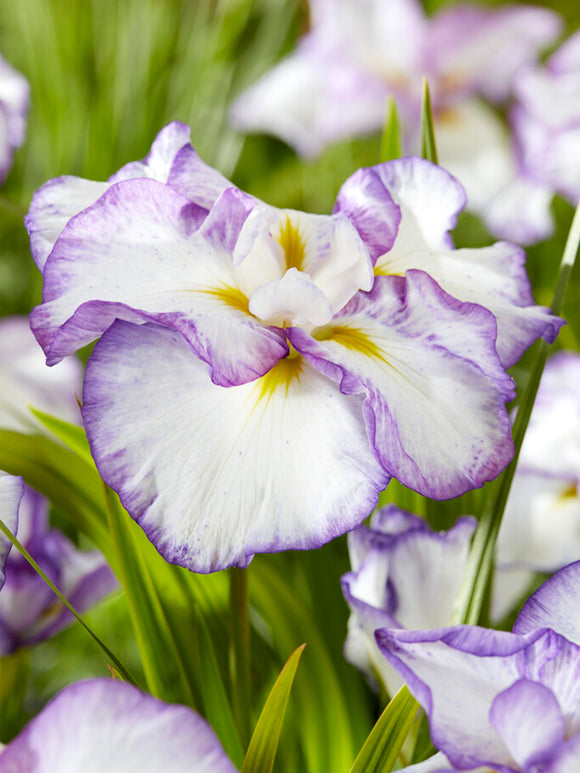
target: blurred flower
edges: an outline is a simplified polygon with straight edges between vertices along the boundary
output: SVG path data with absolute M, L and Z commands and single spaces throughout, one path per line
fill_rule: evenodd
M 580 32 L 577 32 L 552 55 L 544 67 L 530 65 L 519 74 L 515 82 L 515 90 L 518 101 L 512 111 L 512 122 L 518 145 L 522 168 L 530 179 L 538 186 L 544 186 L 551 198 L 552 192 L 558 192 L 576 206 L 580 197 Z
M 548 359 L 522 447 L 498 539 L 493 602 L 494 617 L 498 618 L 509 611 L 524 593 L 536 572 L 553 572 L 580 557 L 580 354 L 573 352 L 559 352 Z
M 166 558 L 201 572 L 247 563 L 255 552 L 313 548 L 355 527 L 372 509 L 391 475 L 424 494 L 438 498 L 453 496 L 495 477 L 512 455 L 504 404 L 512 395 L 512 383 L 504 371 L 539 334 L 552 340 L 561 323 L 532 300 L 520 250 L 510 245 L 454 251 L 448 232 L 464 200 L 461 188 L 444 171 L 416 158 L 358 171 L 342 188 L 332 217 L 275 209 L 242 192 L 201 161 L 184 137 L 183 124 L 171 124 L 161 132 L 145 162 L 123 168 L 141 168 L 158 179 L 122 179 L 104 184 L 59 177 L 36 193 L 27 221 L 35 258 L 44 275 L 44 303 L 31 312 L 31 325 L 51 364 L 102 335 L 86 370 L 83 411 L 87 432 L 100 471 Z M 84 185 L 100 198 L 90 205 L 76 195 Z
M 344 653 L 347 660 L 369 676 L 373 682 L 380 681 L 392 697 L 402 684 L 402 679 L 378 649 L 374 636 L 375 629 L 384 628 L 428 629 L 450 624 L 454 605 L 463 579 L 470 543 L 476 524 L 473 518 L 460 518 L 449 532 L 432 532 L 425 520 L 391 505 L 374 512 L 369 527 L 361 525 L 347 536 L 352 571 L 342 577 L 343 593 L 351 611 Z
M 420 92 L 423 76 L 427 77 L 431 91 L 440 163 L 458 177 L 467 190 L 469 208 L 483 216 L 493 233 L 501 237 L 533 242 L 538 235 L 537 213 L 548 219 L 549 196 L 528 184 L 527 197 L 518 175 L 518 162 L 505 125 L 482 98 L 503 103 L 510 94 L 513 79 L 523 66 L 535 60 L 539 50 L 554 41 L 562 27 L 558 15 L 546 9 L 515 5 L 493 10 L 467 4 L 452 6 L 427 19 L 419 3 L 412 0 L 311 0 L 311 29 L 294 52 L 237 99 L 230 114 L 236 127 L 248 131 L 265 131 L 281 137 L 304 156 L 315 156 L 329 143 L 382 128 L 387 96 L 394 96 L 402 115 L 408 152 L 419 152 Z M 504 214 L 507 204 L 513 209 L 520 207 L 519 222 Z
M 128 773 L 143 771 L 175 773 L 235 773 L 235 768 L 225 753 L 211 727 L 189 707 L 164 703 L 124 682 L 104 679 L 93 679 L 66 686 L 0 753 L 0 771 L 25 770 L 29 773 L 52 773 L 65 770 Z
M 75 358 L 69 358 L 54 368 L 47 367 L 41 352 L 30 329 L 28 317 L 9 317 L 0 320 L 0 428 L 23 433 L 36 433 L 44 431 L 42 425 L 29 410 L 31 406 L 48 414 L 56 416 L 71 423 L 79 423 L 80 412 L 75 395 L 80 397 L 82 386 L 82 367 Z
M 48 504 L 42 496 L 26 486 L 19 510 L 17 530 L 13 531 L 22 545 L 37 562 L 45 573 L 78 611 L 84 612 L 117 587 L 116 579 L 99 551 L 84 552 L 77 549 L 59 530 L 48 528 Z M 20 647 L 37 643 L 51 636 L 74 620 L 73 616 L 60 602 L 49 587 L 19 552 L 13 547 L 8 556 L 5 568 L 6 580 L 0 594 L 0 656 L 7 655 Z
M 12 165 L 13 153 L 24 141 L 25 130 L 29 99 L 29 87 L 26 79 L 0 56 L 0 183 L 5 179 Z
M 10 531 L 14 534 L 16 530 L 18 521 L 18 511 L 24 490 L 24 485 L 21 478 L 10 475 L 5 472 L 0 470 L 0 518 Z M 12 544 L 5 535 L 0 533 L 0 591 L 4 585 L 6 576 L 5 571 L 6 563 Z
M 462 626 L 425 631 L 382 630 L 377 632 L 378 645 L 389 661 L 397 668 L 428 715 L 433 743 L 445 756 L 439 755 L 427 762 L 407 769 L 416 773 L 428 771 L 472 770 L 481 766 L 508 773 L 564 773 L 580 766 L 580 629 L 578 625 L 578 599 L 580 595 L 580 561 L 563 569 L 546 582 L 525 604 L 511 634 L 472 626 Z

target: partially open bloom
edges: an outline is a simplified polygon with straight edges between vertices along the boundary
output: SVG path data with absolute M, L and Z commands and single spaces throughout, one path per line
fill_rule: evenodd
M 4 180 L 12 165 L 13 153 L 22 143 L 24 139 L 29 98 L 29 87 L 26 79 L 0 56 L 0 183 Z
M 66 686 L 0 753 L 0 772 L 25 771 L 29 773 L 54 773 L 58 771 L 81 771 L 89 773 L 150 771 L 172 773 L 235 773 L 236 769 L 227 756 L 212 729 L 200 716 L 185 706 L 164 703 L 126 683 L 107 679 L 93 679 Z
M 553 340 L 560 323 L 532 301 L 520 250 L 505 243 L 481 250 L 454 250 L 448 232 L 463 201 L 462 189 L 445 172 L 416 158 L 359 171 L 341 188 L 333 216 L 276 209 L 242 192 L 202 162 L 184 138 L 186 127 L 173 123 L 160 133 L 146 161 L 126 167 L 106 184 L 60 177 L 36 193 L 27 221 L 35 258 L 44 275 L 44 302 L 31 313 L 31 325 L 51 364 L 100 336 L 85 375 L 83 416 L 98 469 L 166 558 L 202 572 L 247 563 L 256 552 L 315 547 L 353 528 L 371 511 L 391 475 L 426 495 L 441 498 L 454 496 L 496 476 L 513 454 L 504 403 L 513 396 L 511 380 L 503 370 L 540 334 Z
M 378 630 L 376 640 L 383 653 L 400 672 L 428 715 L 434 745 L 443 753 L 427 763 L 409 768 L 414 771 L 452 771 L 484 768 L 509 773 L 560 773 L 577 769 L 580 764 L 580 630 L 578 624 L 578 601 L 580 590 L 580 561 L 563 569 L 547 581 L 525 604 L 511 634 L 470 626 L 462 626 L 425 631 Z
M 18 525 L 12 529 L 22 544 L 45 572 L 77 610 L 83 612 L 116 588 L 116 579 L 100 553 L 96 551 L 80 551 L 58 529 L 50 529 L 48 525 L 48 504 L 42 496 L 26 486 L 18 513 Z M 20 647 L 34 644 L 51 636 L 74 620 L 72 614 L 64 607 L 44 581 L 16 549 L 12 548 L 5 564 L 5 583 L 0 593 L 0 656 L 9 654 Z
M 496 615 L 506 612 L 523 595 L 535 572 L 553 572 L 580 558 L 580 355 L 573 352 L 559 352 L 548 359 L 523 444 L 498 538 L 493 607 Z
M 461 517 L 449 532 L 432 532 L 425 520 L 391 505 L 374 512 L 369 527 L 361 525 L 347 536 L 352 571 L 342 577 L 343 593 L 351 611 L 344 651 L 346 659 L 369 676 L 372 682 L 380 681 L 390 695 L 394 695 L 402 683 L 401 677 L 380 652 L 375 642 L 374 631 L 381 628 L 429 629 L 449 624 L 465 571 L 470 542 L 476 525 L 475 518 Z
M 532 241 L 539 235 L 538 212 L 545 218 L 549 196 L 542 190 L 519 180 L 518 160 L 505 126 L 486 101 L 504 102 L 510 94 L 513 79 L 523 66 L 535 60 L 538 51 L 556 38 L 562 25 L 557 15 L 540 7 L 514 6 L 492 9 L 466 4 L 453 5 L 428 19 L 416 0 L 310 0 L 311 30 L 299 43 L 297 50 L 272 69 L 234 103 L 231 114 L 234 124 L 244 130 L 269 132 L 282 138 L 305 156 L 315 156 L 330 142 L 380 129 L 385 119 L 386 98 L 394 95 L 403 118 L 407 152 L 418 153 L 420 91 L 423 75 L 428 79 L 432 95 L 436 134 L 441 164 L 455 174 L 467 189 L 469 208 L 483 216 L 493 233 L 503 238 Z M 521 223 L 514 222 L 511 214 L 516 205 L 520 207 Z

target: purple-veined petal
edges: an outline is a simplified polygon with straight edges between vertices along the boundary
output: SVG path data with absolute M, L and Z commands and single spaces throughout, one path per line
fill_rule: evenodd
M 88 364 L 85 380 L 83 418 L 99 470 L 166 559 L 204 573 L 232 565 L 245 566 L 256 552 L 314 548 L 353 528 L 369 514 L 388 480 L 368 444 L 362 417 L 360 397 L 344 398 L 336 387 L 297 357 L 283 360 L 261 380 L 228 389 L 212 384 L 205 366 L 174 331 L 150 325 L 136 326 L 118 320 L 100 340 Z
M 124 682 L 104 679 L 94 679 L 69 685 L 48 704 L 0 754 L 0 771 L 25 771 L 29 773 L 54 773 L 58 771 L 70 771 L 130 773 L 137 771 L 165 771 L 169 773 L 235 773 L 235 768 L 225 753 L 211 727 L 197 714 L 185 706 L 164 703 Z
M 580 768 L 580 735 L 577 735 L 563 742 L 554 752 L 552 759 L 544 768 L 543 773 L 569 773 Z
M 357 295 L 329 325 L 314 334 L 319 340 L 296 328 L 288 330 L 291 343 L 321 372 L 339 383 L 343 394 L 365 394 L 364 409 L 367 431 L 378 456 L 388 473 L 426 496 L 441 498 L 456 496 L 493 478 L 505 467 L 513 453 L 505 404 L 513 395 L 513 383 L 499 363 L 495 349 L 496 324 L 493 316 L 482 307 L 460 303 L 444 293 L 428 275 L 420 271 L 408 271 L 406 277 L 378 277 L 371 293 Z
M 24 489 L 23 479 L 11 475 L 0 470 L 0 519 L 14 535 L 17 531 L 18 519 L 18 512 Z M 0 590 L 3 586 L 5 581 L 5 566 L 12 544 L 3 534 L 0 534 Z
M 376 634 L 378 645 L 386 657 L 400 672 L 414 695 L 424 707 L 429 718 L 432 738 L 436 747 L 445 753 L 454 766 L 467 769 L 481 765 L 488 765 L 497 770 L 499 765 L 509 765 L 512 760 L 511 755 L 501 736 L 489 723 L 489 713 L 496 695 L 509 687 L 522 676 L 519 665 L 524 654 L 532 659 L 536 653 L 542 656 L 543 632 L 536 632 L 526 637 L 468 626 L 426 631 L 379 630 Z
M 521 678 L 494 698 L 489 715 L 490 723 L 502 738 L 517 765 L 523 769 L 549 754 L 553 747 L 564 739 L 565 725 L 560 707 L 553 693 L 542 684 Z
M 560 570 L 542 584 L 538 590 L 527 600 L 514 626 L 514 633 L 525 634 L 540 628 L 548 627 L 580 646 L 580 623 L 578 617 L 578 602 L 580 591 L 580 561 L 576 561 Z
M 151 178 L 166 182 L 174 159 L 179 149 L 189 141 L 189 127 L 179 122 L 173 122 L 161 130 L 154 141 L 150 152 L 144 160 L 127 164 L 106 182 L 98 182 L 72 176 L 63 176 L 52 179 L 39 188 L 34 195 L 25 222 L 30 238 L 32 255 L 39 269 L 43 271 L 47 259 L 58 237 L 70 219 L 91 205 L 116 182 L 136 178 Z
M 45 268 L 44 302 L 31 313 L 31 325 L 46 353 L 49 364 L 95 339 L 118 317 L 137 322 L 154 320 L 178 329 L 200 357 L 211 363 L 213 379 L 222 384 L 243 383 L 266 373 L 288 351 L 283 332 L 263 325 L 248 313 L 248 300 L 238 288 L 230 249 L 253 201 L 234 189 L 225 191 L 199 231 L 190 214 L 190 202 L 168 186 L 156 181 L 140 179 L 118 183 L 109 189 L 95 204 L 72 219 L 57 242 Z
M 76 399 L 81 394 L 82 378 L 82 368 L 77 360 L 70 358 L 53 368 L 46 367 L 42 352 L 32 334 L 26 317 L 8 317 L 0 320 L 0 428 L 26 433 L 43 431 L 40 424 L 29 410 L 30 406 L 74 424 L 80 422 L 80 413 Z
M 464 204 L 464 193 L 459 183 L 442 169 L 421 159 L 410 158 L 379 165 L 374 168 L 401 211 L 401 219 L 394 245 L 379 258 L 375 265 L 375 274 L 400 275 L 413 268 L 424 270 L 447 292 L 459 300 L 482 305 L 494 314 L 498 322 L 497 352 L 505 368 L 514 364 L 529 345 L 541 335 L 553 342 L 562 323 L 560 319 L 553 317 L 547 308 L 534 305 L 529 281 L 525 269 L 525 256 L 521 249 L 508 243 L 500 242 L 486 248 L 454 250 L 448 231 L 455 225 L 457 214 Z
M 555 40 L 562 28 L 562 21 L 559 15 L 547 9 L 530 6 L 512 6 L 499 9 L 491 9 L 465 4 L 460 4 L 440 12 L 432 21 L 429 28 L 428 75 L 433 82 L 435 98 L 444 97 L 446 92 L 479 91 L 493 101 L 503 101 L 509 96 L 511 84 L 515 75 L 524 65 L 535 60 L 540 49 L 547 46 Z
M 175 157 L 167 181 L 170 186 L 202 208 L 209 211 L 223 192 L 229 188 L 234 187 L 232 183 L 219 172 L 204 162 L 191 145 L 187 144 L 182 147 Z

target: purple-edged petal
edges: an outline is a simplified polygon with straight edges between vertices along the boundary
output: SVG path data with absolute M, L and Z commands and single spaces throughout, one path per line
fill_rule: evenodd
M 8 474 L 0 470 L 0 518 L 12 533 L 16 534 L 18 522 L 18 512 L 24 491 L 24 485 L 22 479 Z M 3 586 L 5 581 L 5 566 L 12 544 L 3 534 L 0 534 L 0 590 Z
M 458 182 L 443 170 L 421 159 L 409 158 L 380 165 L 374 168 L 401 211 L 401 219 L 394 245 L 379 258 L 375 265 L 375 274 L 400 275 L 413 268 L 424 270 L 447 292 L 462 301 L 481 304 L 495 315 L 498 323 L 497 351 L 505 368 L 517 361 L 525 349 L 541 335 L 552 341 L 563 323 L 543 307 L 535 306 L 525 268 L 525 256 L 521 249 L 508 243 L 501 242 L 486 248 L 454 250 L 448 231 L 455 225 L 457 214 L 464 204 L 464 193 Z
M 363 425 L 360 400 L 343 397 L 335 386 L 297 357 L 283 360 L 263 378 L 245 385 L 223 389 L 210 381 L 206 367 L 174 331 L 149 325 L 135 326 L 117 321 L 98 343 L 86 369 L 83 414 L 89 440 L 100 471 L 166 559 L 204 573 L 232 565 L 245 566 L 256 552 L 314 548 L 353 528 L 369 514 L 388 480 L 370 448 Z
M 137 323 L 151 319 L 179 329 L 196 353 L 210 364 L 215 383 L 228 384 L 250 381 L 266 372 L 287 352 L 283 331 L 263 325 L 248 313 L 248 300 L 238 288 L 230 249 L 248 211 L 248 197 L 233 189 L 224 192 L 199 231 L 191 217 L 190 202 L 168 186 L 156 181 L 143 179 L 117 183 L 92 206 L 71 220 L 60 237 L 46 265 L 44 303 L 31 312 L 31 325 L 51 364 L 67 354 L 97 338 L 118 317 Z
M 569 773 L 580 768 L 580 735 L 577 735 L 563 742 L 554 752 L 551 760 L 545 767 L 543 773 Z
M 440 12 L 433 20 L 429 29 L 428 72 L 435 85 L 435 96 L 441 98 L 448 91 L 453 93 L 478 90 L 493 101 L 503 101 L 509 96 L 511 84 L 516 73 L 525 65 L 536 60 L 539 51 L 554 41 L 562 30 L 562 19 L 558 14 L 547 9 L 528 6 L 514 6 L 498 9 L 489 9 L 473 5 L 461 4 Z
M 70 219 L 91 205 L 115 183 L 124 180 L 139 178 L 152 178 L 166 183 L 175 157 L 181 147 L 189 142 L 189 127 L 179 122 L 173 122 L 164 128 L 157 136 L 148 155 L 144 160 L 127 164 L 106 182 L 97 182 L 71 176 L 65 176 L 54 178 L 37 190 L 33 197 L 29 211 L 25 218 L 25 222 L 30 238 L 32 255 L 39 269 L 43 271 L 47 259 L 58 237 Z
M 493 478 L 505 467 L 513 453 L 505 402 L 513 397 L 513 384 L 499 363 L 495 350 L 496 325 L 492 315 L 482 307 L 461 303 L 446 295 L 428 275 L 419 271 L 409 271 L 406 278 L 378 277 L 371 293 L 357 295 L 328 326 L 315 333 L 319 340 L 296 328 L 288 330 L 291 343 L 320 371 L 340 384 L 343 394 L 365 394 L 364 411 L 369 436 L 378 456 L 388 473 L 426 496 L 441 498 L 456 496 Z
M 528 600 L 522 609 L 513 629 L 514 633 L 525 634 L 543 627 L 548 627 L 580 646 L 580 622 L 578 618 L 578 600 L 580 596 L 580 561 L 576 561 L 560 570 L 545 582 L 540 587 Z
M 10 317 L 0 320 L 0 428 L 27 433 L 45 431 L 30 411 L 30 406 L 74 424 L 80 422 L 80 414 L 76 398 L 81 395 L 82 371 L 80 363 L 71 357 L 54 368 L 47 368 L 42 352 L 32 334 L 26 317 Z
M 234 187 L 232 183 L 219 172 L 204 162 L 191 145 L 187 144 L 182 147 L 175 157 L 167 180 L 168 184 L 177 191 L 188 198 L 200 207 L 209 211 L 223 192 L 229 188 Z
M 421 632 L 411 631 L 381 630 L 376 633 L 378 645 L 387 658 L 400 672 L 414 695 L 421 703 L 428 714 L 433 742 L 437 748 L 444 752 L 453 764 L 462 769 L 486 764 L 495 769 L 500 765 L 510 765 L 512 758 L 508 748 L 500 735 L 489 722 L 489 713 L 496 695 L 509 687 L 522 676 L 519 667 L 520 659 L 525 655 L 531 659 L 537 654 L 542 655 L 541 631 L 527 637 L 469 626 Z
M 164 703 L 124 682 L 102 679 L 95 679 L 69 685 L 48 704 L 0 754 L 0 769 L 7 771 L 25 770 L 29 773 L 53 773 L 57 771 L 114 771 L 118 773 L 133 773 L 137 771 L 165 771 L 169 773 L 235 773 L 235 768 L 227 756 L 210 726 L 188 707 Z
M 565 724 L 561 709 L 553 693 L 542 684 L 525 679 L 521 679 L 496 696 L 492 704 L 489 715 L 490 723 L 502 738 L 518 767 L 525 769 L 546 757 L 554 747 L 564 739 L 565 731 Z

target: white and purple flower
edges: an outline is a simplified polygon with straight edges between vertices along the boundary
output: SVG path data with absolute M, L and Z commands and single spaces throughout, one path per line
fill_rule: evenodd
M 50 529 L 48 525 L 48 503 L 43 497 L 26 486 L 18 512 L 18 525 L 11 529 L 21 543 L 77 611 L 84 612 L 117 587 L 116 579 L 99 551 L 81 552 L 58 529 Z M 21 647 L 35 644 L 53 635 L 74 620 L 72 614 L 64 607 L 44 581 L 16 549 L 12 548 L 5 563 L 5 583 L 0 592 L 0 656 L 7 655 Z
M 54 773 L 58 771 L 82 771 L 88 773 L 150 771 L 172 773 L 235 773 L 236 769 L 225 753 L 214 732 L 207 722 L 188 707 L 164 703 L 126 683 L 102 678 L 84 681 L 67 686 L 0 752 L 0 772 L 25 771 L 29 773 Z
M 493 606 L 495 618 L 508 611 L 524 592 L 537 572 L 551 573 L 580 558 L 580 354 L 562 350 L 548 359 L 525 436 L 497 542 Z
M 432 95 L 437 143 L 441 164 L 460 179 L 467 191 L 469 208 L 484 217 L 493 234 L 521 241 L 533 241 L 545 234 L 550 196 L 540 187 L 520 178 L 518 158 L 504 123 L 486 101 L 506 102 L 516 73 L 536 59 L 539 50 L 556 40 L 562 25 L 558 15 L 544 8 L 517 5 L 494 9 L 465 4 L 450 6 L 429 19 L 416 0 L 310 0 L 311 29 L 294 51 L 233 103 L 232 122 L 245 131 L 264 131 L 277 135 L 306 157 L 318 155 L 328 143 L 381 129 L 384 122 L 386 98 L 394 96 L 403 118 L 407 152 L 419 152 L 420 92 L 423 76 L 428 79 Z
M 512 383 L 504 371 L 538 335 L 553 339 L 561 322 L 533 303 L 520 249 L 503 243 L 481 250 L 454 250 L 448 232 L 465 200 L 461 187 L 446 172 L 415 158 L 361 170 L 341 188 L 333 216 L 323 216 L 273 208 L 246 194 L 202 162 L 186 139 L 187 127 L 172 123 L 159 134 L 146 161 L 126 166 L 106 184 L 59 177 L 36 192 L 27 220 L 34 258 L 44 275 L 44 302 L 31 313 L 31 325 L 51 364 L 100 336 L 85 373 L 83 417 L 99 470 L 166 559 L 202 572 L 247 563 L 256 552 L 313 548 L 355 527 L 369 514 L 391 475 L 428 496 L 445 499 L 495 478 L 513 454 L 504 403 L 513 396 Z
M 580 596 L 580 561 L 561 570 L 546 582 L 525 604 L 511 633 L 488 630 L 472 626 L 459 626 L 428 631 L 382 630 L 376 633 L 379 648 L 405 679 L 411 691 L 427 711 L 433 742 L 441 753 L 430 760 L 407 769 L 414 772 L 492 769 L 501 773 L 561 773 L 577 769 L 580 764 L 580 629 L 578 625 L 578 600 Z
M 433 532 L 424 519 L 391 505 L 374 512 L 369 527 L 361 525 L 347 536 L 352 571 L 342 577 L 343 593 L 351 611 L 344 651 L 345 658 L 368 676 L 372 683 L 380 682 L 390 695 L 394 695 L 402 683 L 401 677 L 385 658 L 376 645 L 374 631 L 381 628 L 429 629 L 449 624 L 464 576 L 470 543 L 476 524 L 475 518 L 463 517 L 447 532 Z
M 24 491 L 24 484 L 21 478 L 10 475 L 5 472 L 0 470 L 0 518 L 8 529 L 14 534 L 16 530 L 18 522 L 18 512 Z M 4 534 L 0 534 L 0 591 L 3 587 L 6 579 L 6 564 L 12 545 L 12 544 Z
M 14 151 L 22 144 L 24 140 L 29 100 L 29 87 L 26 79 L 0 56 L 0 183 L 4 181 L 12 165 Z

